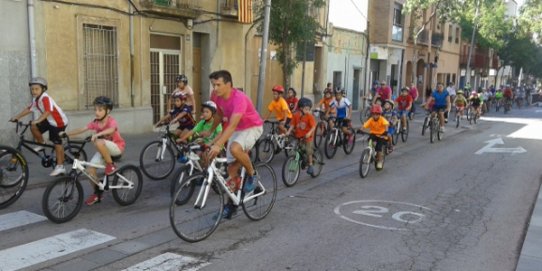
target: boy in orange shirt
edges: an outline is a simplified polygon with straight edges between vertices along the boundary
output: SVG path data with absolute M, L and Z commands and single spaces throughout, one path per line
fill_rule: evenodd
M 299 140 L 299 144 L 303 147 L 307 156 L 308 164 L 307 174 L 312 175 L 314 174 L 313 163 L 312 154 L 313 156 L 313 137 L 316 126 L 316 121 L 314 117 L 311 113 L 312 101 L 307 98 L 303 97 L 298 101 L 298 109 L 299 111 L 294 114 L 289 130 L 287 132 L 287 136 L 295 129 L 294 133 L 295 137 Z
M 371 139 L 377 143 L 375 149 L 377 153 L 376 156 L 377 164 L 376 169 L 382 169 L 383 163 L 382 156 L 383 147 L 387 145 L 387 134 L 389 123 L 386 118 L 382 116 L 382 106 L 376 104 L 371 107 L 371 117 L 365 122 L 360 130 L 364 132 L 369 133 Z
M 331 106 L 331 104 L 335 99 L 333 95 L 333 91 L 331 89 L 327 88 L 324 91 L 324 97 L 319 101 L 318 106 L 325 113 L 324 120 L 328 120 L 330 127 L 333 127 L 333 122 L 330 118 L 330 116 L 334 116 L 335 114 L 335 108 Z
M 266 121 L 269 118 L 272 112 L 274 113 L 276 118 L 279 122 L 278 128 L 280 133 L 281 134 L 285 133 L 290 122 L 292 118 L 292 114 L 286 101 L 282 96 L 284 92 L 284 87 L 280 85 L 277 85 L 272 88 L 273 94 L 273 100 L 269 103 L 268 108 L 269 112 L 265 118 Z

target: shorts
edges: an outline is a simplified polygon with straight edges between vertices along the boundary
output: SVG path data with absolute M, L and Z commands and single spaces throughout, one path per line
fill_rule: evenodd
M 192 130 L 195 126 L 194 123 L 188 122 L 190 123 L 179 123 L 179 125 L 177 129 L 178 130 L 182 131 L 186 129 L 188 130 Z
M 298 139 L 298 141 L 302 150 L 304 151 L 307 156 L 308 157 L 309 157 L 313 155 L 313 140 L 305 140 L 304 138 L 302 139 Z
M 431 108 L 431 112 L 435 112 L 446 111 L 447 107 L 446 105 L 440 106 L 442 105 L 433 105 L 432 110 Z
M 349 127 L 350 125 L 350 119 L 341 118 L 337 118 L 335 121 L 336 125 L 340 127 Z
M 38 129 L 42 134 L 47 131 L 49 132 L 49 137 L 50 141 L 54 143 L 56 145 L 60 145 L 62 144 L 62 140 L 59 135 L 59 133 L 65 131 L 66 127 L 66 126 L 61 128 L 53 126 L 46 120 L 43 121 L 37 124 Z
M 406 109 L 404 110 L 399 110 L 398 113 L 398 117 L 401 118 L 403 116 L 407 116 L 408 112 L 409 113 Z
M 247 129 L 234 132 L 228 141 L 227 151 L 226 149 L 227 162 L 230 163 L 234 162 L 235 160 L 230 150 L 230 147 L 233 142 L 236 142 L 241 145 L 242 149 L 245 151 L 252 149 L 256 142 L 260 137 L 263 132 L 263 126 L 252 127 Z
M 378 152 L 380 152 L 382 151 L 384 146 L 387 146 L 388 141 L 387 140 L 377 136 L 373 134 L 372 134 L 368 137 L 371 139 L 375 142 L 376 142 L 375 150 Z M 381 136 L 386 136 L 387 134 L 385 133 Z
M 464 105 L 456 105 L 456 111 L 459 111 L 457 112 L 462 111 L 463 111 L 465 107 Z
M 106 148 L 108 149 L 110 156 L 114 157 L 122 155 L 122 153 L 119 147 L 113 142 L 109 140 L 104 140 Z M 91 159 L 90 162 L 91 163 L 99 165 L 105 165 L 105 162 L 102 156 L 99 152 L 96 152 Z

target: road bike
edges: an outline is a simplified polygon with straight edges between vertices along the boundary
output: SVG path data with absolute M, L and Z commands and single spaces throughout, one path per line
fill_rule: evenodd
M 350 138 L 347 137 L 339 126 L 341 123 L 339 121 L 335 121 L 334 127 L 330 129 L 329 133 L 326 136 L 324 149 L 325 155 L 328 159 L 332 159 L 335 155 L 337 151 L 338 147 L 342 145 L 345 154 L 351 154 L 355 146 L 356 134 L 350 123 L 347 128 L 350 133 Z
M 200 156 L 195 152 L 200 152 L 205 150 L 207 146 L 202 146 L 200 142 L 196 141 L 191 143 L 181 145 L 181 150 L 188 161 L 179 169 L 170 182 L 170 193 L 172 197 L 173 197 L 178 188 L 182 183 L 184 179 L 197 173 L 203 172 L 204 170 L 200 162 Z M 185 190 L 184 197 L 177 198 L 179 204 L 184 204 L 192 194 L 197 184 L 193 183 L 192 186 Z
M 462 116 L 462 111 L 463 113 L 464 109 L 461 109 L 457 107 L 455 107 L 455 117 L 454 117 L 456 125 L 456 128 L 459 128 Z
M 27 186 L 29 174 L 28 164 L 24 156 L 17 150 L 8 146 L 0 145 L 0 209 L 6 208 L 15 202 L 22 194 Z
M 295 155 L 287 159 L 284 163 L 282 167 L 282 178 L 283 182 L 286 186 L 290 187 L 296 184 L 300 176 L 300 172 L 308 167 L 308 160 L 307 156 L 306 151 L 302 145 L 298 144 L 294 149 Z M 324 164 L 322 152 L 317 148 L 313 148 L 312 161 L 313 159 L 313 167 L 314 171 L 310 176 L 314 178 L 320 175 Z
M 430 142 L 433 143 L 438 139 L 440 141 L 442 138 L 442 133 L 440 128 L 440 124 L 438 114 L 437 112 L 432 112 L 431 115 L 429 122 L 430 136 Z
M 240 205 L 248 218 L 255 221 L 260 220 L 267 216 L 275 203 L 277 190 L 277 182 L 275 174 L 272 168 L 267 163 L 259 163 L 254 166 L 256 172 L 255 179 L 256 188 L 252 191 L 246 194 L 242 189 L 234 192 L 230 191 L 226 183 L 226 178 L 223 174 L 222 169 L 227 160 L 226 158 L 214 158 L 205 172 L 193 175 L 183 180 L 171 201 L 169 212 L 170 223 L 177 236 L 188 242 L 197 242 L 203 240 L 211 235 L 215 231 L 223 217 L 224 205 L 224 196 L 228 199 L 235 208 Z M 178 204 L 178 197 L 184 197 L 185 189 L 190 189 L 194 183 L 201 183 L 198 193 L 194 193 L 184 204 Z M 246 171 L 243 167 L 241 171 L 241 189 L 246 180 Z
M 132 204 L 135 202 L 141 193 L 143 185 L 142 174 L 137 166 L 128 164 L 121 167 L 110 175 L 104 175 L 101 180 L 97 177 L 90 174 L 85 168 L 89 166 L 99 169 L 105 169 L 104 164 L 96 164 L 75 159 L 69 176 L 62 177 L 49 184 L 46 188 L 42 198 L 42 208 L 43 212 L 48 219 L 55 223 L 64 223 L 69 221 L 75 217 L 79 212 L 83 204 L 83 189 L 80 180 L 85 176 L 92 182 L 97 185 L 100 198 L 103 191 L 111 190 L 114 199 L 119 205 L 124 206 Z M 112 156 L 113 161 L 120 162 L 120 156 Z M 90 141 L 90 137 L 87 137 L 86 141 Z
M 469 115 L 469 124 L 476 124 L 478 119 L 479 119 L 480 115 L 479 110 L 478 108 L 472 107 L 472 110 L 470 110 Z
M 359 163 L 359 173 L 361 178 L 367 177 L 372 163 L 373 163 L 376 170 L 382 170 L 385 162 L 386 151 L 382 151 L 382 168 L 378 168 L 377 165 L 376 155 L 377 153 L 375 149 L 377 142 L 369 137 L 367 140 L 367 146 L 362 151 Z M 387 136 L 378 136 L 387 142 Z M 361 131 L 362 134 L 366 134 L 365 132 Z M 384 145 L 383 148 L 387 148 Z
M 284 134 L 279 134 L 278 127 L 279 121 L 274 121 L 266 120 L 265 123 L 271 124 L 271 132 L 261 139 L 256 143 L 256 153 L 258 161 L 266 163 L 270 163 L 274 159 L 275 155 L 279 153 L 284 150 L 286 157 L 293 155 L 293 149 L 295 145 L 295 140 L 293 140 L 293 137 L 289 137 Z
M 318 109 L 314 109 L 313 114 L 318 121 L 314 132 L 314 146 L 315 148 L 319 148 L 322 142 L 326 137 L 329 131 L 329 118 L 325 118 L 325 112 L 322 110 Z
M 174 169 L 177 158 L 181 156 L 182 152 L 176 143 L 176 136 L 170 131 L 170 124 L 161 126 L 161 134 L 160 139 L 152 141 L 145 145 L 141 151 L 139 158 L 140 167 L 143 174 L 152 180 L 162 180 L 169 176 Z
M 512 99 L 510 98 L 505 98 L 504 105 L 504 111 L 505 115 L 507 113 L 511 110 L 512 106 Z

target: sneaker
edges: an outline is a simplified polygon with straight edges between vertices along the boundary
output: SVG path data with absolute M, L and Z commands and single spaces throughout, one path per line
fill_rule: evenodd
M 182 155 L 180 155 L 177 160 L 179 163 L 183 163 L 183 164 L 187 162 L 188 162 L 188 158 L 186 156 Z
M 57 176 L 61 174 L 65 174 L 66 172 L 64 165 L 56 165 L 54 169 L 50 174 L 50 176 Z
M 312 165 L 310 165 L 307 170 L 307 174 L 312 175 L 314 174 L 314 169 Z
M 236 210 L 237 212 L 237 207 L 230 203 L 226 203 L 228 204 L 225 204 L 223 209 L 222 218 L 227 219 L 231 219 L 234 214 L 235 216 Z M 215 214 L 213 217 L 214 221 L 215 220 L 218 218 L 218 214 Z
M 443 133 L 445 132 L 445 128 L 444 127 L 440 127 L 440 132 Z
M 232 179 L 231 177 L 226 183 L 226 187 L 233 193 L 240 189 L 241 178 L 238 176 Z
M 250 176 L 247 176 L 246 181 L 244 185 L 244 192 L 247 193 L 251 192 L 255 189 L 257 184 L 255 182 L 256 176 L 254 175 Z
M 383 162 L 381 161 L 377 161 L 376 168 L 378 169 L 382 169 L 383 167 Z
M 387 146 L 387 154 L 391 154 L 393 152 L 394 148 L 393 146 L 389 146 L 388 148 Z
M 40 151 L 44 150 L 44 147 L 41 146 L 37 146 L 33 148 L 33 151 L 37 152 L 41 152 Z
M 445 122 L 446 123 L 448 123 L 448 119 L 446 117 Z
M 107 164 L 105 168 L 105 175 L 110 175 L 114 174 L 117 169 L 115 165 L 112 162 L 111 164 Z
M 85 204 L 88 206 L 90 206 L 96 203 L 102 202 L 101 201 L 103 197 L 101 197 L 96 194 L 92 194 L 85 200 Z

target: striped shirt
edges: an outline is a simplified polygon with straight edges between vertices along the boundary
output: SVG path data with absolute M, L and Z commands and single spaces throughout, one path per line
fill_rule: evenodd
M 38 100 L 34 99 L 27 109 L 34 111 L 39 111 L 40 114 L 47 112 L 51 113 L 47 118 L 48 123 L 55 127 L 62 128 L 67 126 L 68 120 L 66 116 L 62 110 L 47 93 L 43 92 L 40 96 Z

